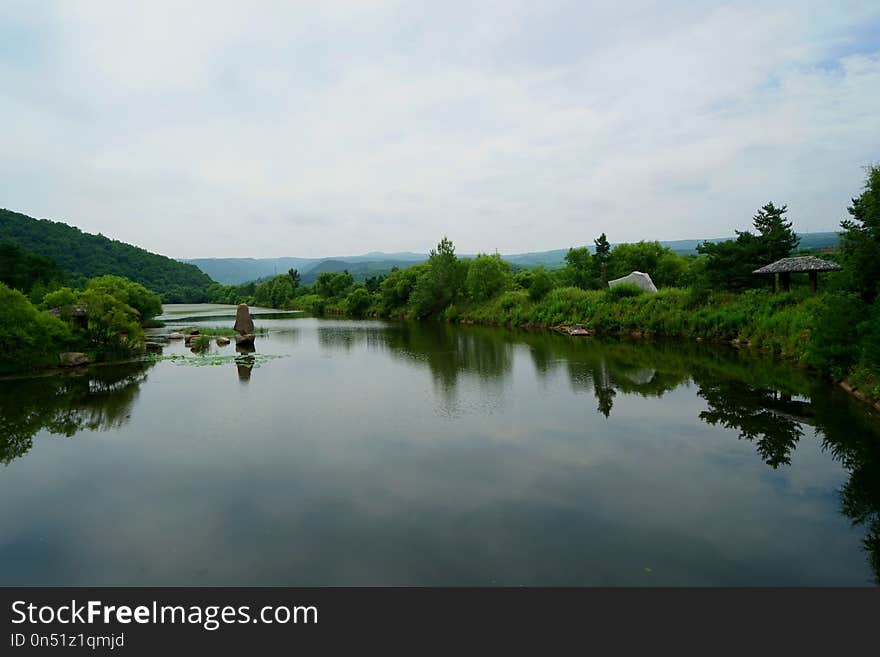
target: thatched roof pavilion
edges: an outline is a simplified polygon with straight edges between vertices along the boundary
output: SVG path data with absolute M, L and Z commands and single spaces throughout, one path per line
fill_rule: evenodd
M 826 260 L 812 256 L 801 256 L 781 259 L 754 271 L 755 274 L 768 274 L 773 275 L 778 274 L 780 289 L 787 292 L 790 288 L 790 274 L 795 273 L 808 273 L 811 291 L 815 292 L 817 288 L 818 272 L 840 270 L 841 266 Z

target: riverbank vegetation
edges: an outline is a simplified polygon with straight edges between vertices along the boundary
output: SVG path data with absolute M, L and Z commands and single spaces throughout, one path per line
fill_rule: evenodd
M 142 351 L 144 343 L 143 325 L 162 312 L 160 298 L 140 284 L 121 277 L 108 275 L 91 279 L 80 289 L 62 286 L 40 295 L 34 293 L 41 281 L 25 280 L 18 282 L 23 289 L 16 289 L 9 284 L 15 282 L 6 277 L 0 282 L 0 374 L 19 372 L 59 365 L 62 352 L 82 353 L 90 361 L 129 357 Z
M 470 259 L 456 257 L 453 243 L 444 237 L 425 262 L 356 284 L 349 272 L 321 273 L 314 285 L 301 285 L 296 269 L 258 284 L 210 287 L 209 301 L 221 303 L 247 303 L 304 310 L 317 314 L 446 320 L 456 322 L 535 327 L 581 324 L 591 331 L 726 342 L 765 349 L 852 384 L 868 399 L 880 400 L 880 306 L 876 302 L 880 277 L 880 167 L 869 168 L 863 191 L 848 208 L 849 218 L 841 222 L 841 250 L 820 255 L 841 265 L 842 271 L 822 275 L 819 293 L 810 292 L 806 274 L 794 274 L 790 291 L 775 291 L 771 278 L 754 274 L 754 270 L 782 258 L 803 253 L 786 205 L 765 204 L 753 217 L 753 231 L 738 231 L 735 240 L 701 243 L 696 256 L 682 256 L 654 241 L 611 246 L 604 232 L 595 238 L 591 247 L 570 248 L 563 269 L 516 269 L 496 254 L 482 254 Z M 648 272 L 659 290 L 656 294 L 625 286 L 608 287 L 607 282 L 635 271 Z

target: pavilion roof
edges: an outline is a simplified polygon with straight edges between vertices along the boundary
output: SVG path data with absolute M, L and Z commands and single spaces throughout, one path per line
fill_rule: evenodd
M 816 271 L 826 271 L 841 270 L 840 266 L 832 262 L 813 256 L 801 256 L 797 257 L 783 258 L 756 270 L 752 273 L 759 274 L 796 273 Z

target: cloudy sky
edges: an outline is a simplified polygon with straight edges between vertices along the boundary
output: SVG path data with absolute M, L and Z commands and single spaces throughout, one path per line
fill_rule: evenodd
M 551 2 L 402 2 L 374 0 L 303 2 L 159 2 L 1 0 L 0 13 L 0 207 L 59 220 L 176 257 L 324 256 L 398 250 L 426 251 L 447 233 L 461 252 L 519 252 L 582 245 L 604 230 L 612 241 L 717 237 L 748 227 L 756 209 L 769 200 L 787 204 L 798 231 L 834 230 L 863 183 L 865 166 L 880 161 L 880 2 L 785 2 Z

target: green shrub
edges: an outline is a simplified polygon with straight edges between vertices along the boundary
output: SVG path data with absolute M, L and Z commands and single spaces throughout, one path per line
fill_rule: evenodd
M 840 376 L 859 359 L 859 339 L 862 328 L 857 318 L 865 317 L 866 305 L 857 295 L 837 292 L 824 295 L 822 305 L 816 312 L 815 321 L 806 350 L 807 362 L 818 369 Z
M 645 291 L 637 285 L 629 283 L 622 283 L 613 286 L 607 289 L 606 294 L 612 299 L 616 300 L 628 297 L 635 297 L 644 294 Z
M 553 287 L 553 280 L 542 265 L 533 271 L 528 288 L 529 298 L 533 301 L 539 301 L 545 297 Z
M 348 296 L 346 300 L 348 313 L 355 317 L 362 317 L 366 315 L 372 304 L 372 297 L 365 287 L 356 287 Z
M 36 367 L 57 364 L 58 354 L 68 348 L 73 340 L 69 327 L 62 321 L 44 312 L 38 311 L 23 294 L 0 283 L 0 372 L 10 372 L 31 369 Z
M 212 340 L 212 336 L 203 334 L 200 334 L 190 342 L 190 347 L 194 352 L 199 353 L 207 352 L 210 348 Z

